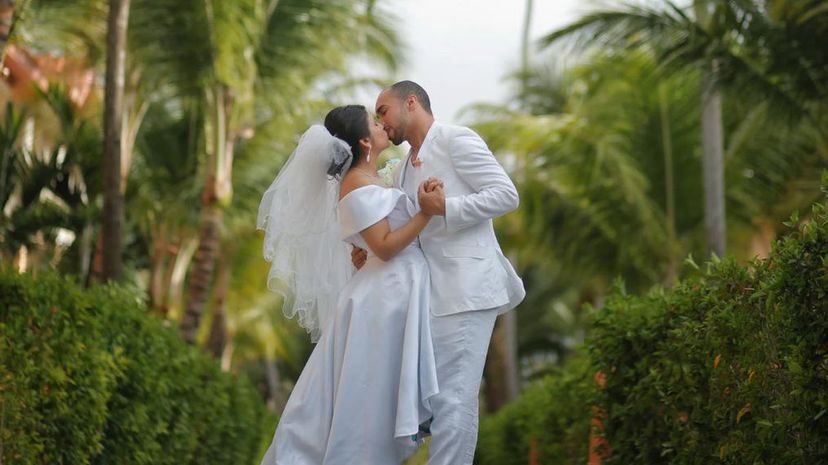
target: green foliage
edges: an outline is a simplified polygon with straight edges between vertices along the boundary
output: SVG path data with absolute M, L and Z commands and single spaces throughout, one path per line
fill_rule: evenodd
M 588 449 L 588 438 L 591 418 L 584 413 L 590 411 L 595 392 L 589 367 L 585 359 L 576 358 L 564 368 L 529 386 L 518 401 L 505 407 L 495 415 L 482 418 L 478 448 L 475 463 L 482 465 L 523 465 L 527 463 L 531 443 L 535 441 L 540 464 L 566 464 L 585 463 Z
M 670 292 L 658 291 L 643 297 L 628 295 L 620 284 L 603 309 L 594 313 L 585 344 L 586 360 L 532 386 L 517 402 L 482 423 L 479 463 L 525 463 L 530 438 L 538 438 L 542 453 L 540 463 L 583 463 L 586 459 L 587 429 L 583 426 L 592 416 L 592 404 L 606 411 L 605 432 L 612 451 L 605 464 L 821 464 L 828 463 L 828 247 L 828 211 L 818 203 L 805 223 L 792 218 L 793 233 L 775 243 L 770 258 L 741 265 L 732 260 L 714 261 L 700 278 L 685 280 Z M 605 373 L 605 385 L 600 389 L 589 387 L 592 373 Z M 555 420 L 542 426 L 541 418 Z
M 824 43 L 828 32 L 828 11 L 821 0 L 775 0 L 749 1 L 695 0 L 691 2 L 675 2 L 671 1 L 643 3 L 621 2 L 590 12 L 568 26 L 552 32 L 541 40 L 544 45 L 565 41 L 579 48 L 597 46 L 606 49 L 646 48 L 656 51 L 662 68 L 669 73 L 682 73 L 708 66 L 709 60 L 717 60 L 717 80 L 727 87 L 738 90 L 743 96 L 771 102 L 776 109 L 794 114 L 806 111 L 816 116 L 825 109 L 809 108 L 812 104 L 823 105 L 825 98 L 826 55 L 818 44 Z
M 99 308 L 92 308 L 85 297 L 66 282 L 57 279 L 17 277 L 6 271 L 0 280 L 0 369 L 2 375 L 0 433 L 4 462 L 24 464 L 54 463 L 59 464 L 89 463 L 91 457 L 99 453 L 102 447 L 98 431 L 107 423 L 107 405 L 109 394 L 116 386 L 117 370 L 116 353 L 107 352 L 103 343 L 106 332 Z
M 712 271 L 701 281 L 685 281 L 672 292 L 643 297 L 615 295 L 596 319 L 588 340 L 589 352 L 596 369 L 607 373 L 607 383 L 599 398 L 609 417 L 606 433 L 613 447 L 613 455 L 606 463 L 670 463 L 693 464 L 726 463 L 824 463 L 828 458 L 828 423 L 825 417 L 828 383 L 828 306 L 825 258 L 828 254 L 828 216 L 821 205 L 817 205 L 812 220 L 789 237 L 777 243 L 770 259 L 743 266 L 729 260 L 711 264 Z
M 0 272 L 0 440 L 1 462 L 21 464 L 96 464 L 119 463 L 144 464 L 234 464 L 255 463 L 265 438 L 269 440 L 273 432 L 264 425 L 276 424 L 253 387 L 244 379 L 220 371 L 214 360 L 182 342 L 165 321 L 146 315 L 146 307 L 133 290 L 107 285 L 84 291 L 69 279 L 52 274 L 20 275 L 8 270 Z
M 564 360 L 583 329 L 581 303 L 601 301 L 614 277 L 621 275 L 632 292 L 642 293 L 659 284 L 669 287 L 688 270 L 678 267 L 687 255 L 706 258 L 704 170 L 701 97 L 703 78 L 712 74 L 721 93 L 727 253 L 743 260 L 766 252 L 771 240 L 784 232 L 780 222 L 797 209 L 803 210 L 820 199 L 818 175 L 828 167 L 826 87 L 813 84 L 827 81 L 824 50 L 814 44 L 828 41 L 828 8 L 818 0 L 721 1 L 699 0 L 691 2 L 603 2 L 574 22 L 545 36 L 531 66 L 515 73 L 517 91 L 504 106 L 478 105 L 471 109 L 475 126 L 506 165 L 520 193 L 521 209 L 497 220 L 498 236 L 508 256 L 518 266 L 528 294 L 519 314 L 519 353 L 525 357 L 555 352 L 557 361 Z M 559 314 L 574 315 L 569 321 L 556 321 Z
M 51 85 L 47 91 L 38 92 L 61 127 L 59 139 L 51 143 L 40 141 L 30 148 L 18 142 L 24 138 L 23 123 L 32 116 L 27 108 L 7 103 L 3 120 L 0 124 L 0 225 L 0 256 L 13 257 L 23 245 L 34 255 L 42 252 L 44 262 L 58 261 L 63 245 L 56 242 L 60 230 L 70 231 L 74 237 L 81 237 L 93 218 L 98 216 L 99 207 L 96 201 L 99 197 L 101 184 L 99 171 L 101 139 L 97 128 L 87 119 L 81 117 L 70 101 L 68 90 L 58 85 Z M 65 269 L 77 270 L 81 267 L 74 261 L 66 260 Z M 80 255 L 73 249 L 67 256 L 75 258 Z M 75 241 L 76 249 L 82 240 Z

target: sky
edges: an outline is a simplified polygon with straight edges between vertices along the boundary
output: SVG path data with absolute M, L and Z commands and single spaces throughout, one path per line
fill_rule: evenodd
M 390 0 L 385 5 L 399 17 L 399 32 L 407 47 L 406 63 L 399 72 L 398 78 L 412 80 L 422 85 L 429 94 L 436 119 L 446 123 L 463 123 L 458 113 L 465 106 L 475 103 L 504 103 L 510 94 L 510 84 L 503 79 L 520 65 L 521 41 L 526 2 L 522 0 Z M 584 0 L 534 0 L 533 17 L 530 33 L 532 39 L 537 39 L 549 32 L 578 18 L 585 11 Z

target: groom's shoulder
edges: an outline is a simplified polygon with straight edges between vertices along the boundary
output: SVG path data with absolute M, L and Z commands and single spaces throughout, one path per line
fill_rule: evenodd
M 441 138 L 448 140 L 458 137 L 480 137 L 479 134 L 469 127 L 458 125 L 439 123 L 434 122 L 437 126 L 438 134 Z

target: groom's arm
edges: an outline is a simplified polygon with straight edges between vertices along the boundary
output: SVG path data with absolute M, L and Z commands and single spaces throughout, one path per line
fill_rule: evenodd
M 519 195 L 513 183 L 480 136 L 468 128 L 461 128 L 459 134 L 453 138 L 450 148 L 450 156 L 457 174 L 476 192 L 470 194 L 446 198 L 445 203 L 445 217 L 448 230 L 454 232 L 502 215 L 517 208 L 519 204 Z

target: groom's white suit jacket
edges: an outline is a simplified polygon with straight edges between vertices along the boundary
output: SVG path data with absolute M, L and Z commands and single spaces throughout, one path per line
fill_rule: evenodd
M 517 208 L 520 201 L 515 186 L 480 136 L 469 128 L 442 124 L 435 121 L 429 130 L 417 157 L 423 163 L 418 167 L 412 167 L 408 159 L 398 163 L 393 172 L 394 186 L 405 190 L 405 185 L 416 186 L 429 177 L 436 177 L 444 181 L 446 200 L 446 217 L 434 216 L 419 237 L 421 247 L 429 264 L 432 292 L 431 309 L 436 317 L 467 311 L 498 308 L 501 313 L 513 308 L 526 296 L 522 281 L 502 252 L 495 235 L 492 219 Z M 406 192 L 413 197 L 415 207 L 419 209 L 416 192 Z

